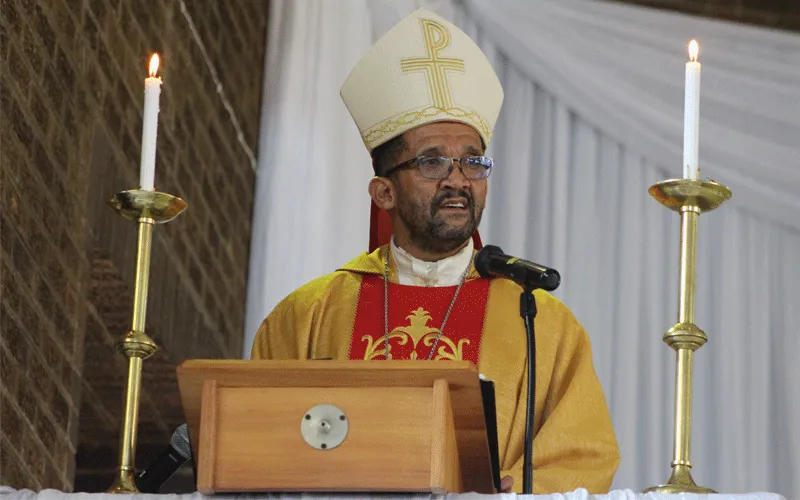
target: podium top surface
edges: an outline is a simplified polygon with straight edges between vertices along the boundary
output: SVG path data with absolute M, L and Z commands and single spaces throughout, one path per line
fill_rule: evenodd
M 200 388 L 206 379 L 215 379 L 219 385 L 228 387 L 430 387 L 436 379 L 447 379 L 452 389 L 470 387 L 479 388 L 477 367 L 469 361 L 422 361 L 348 360 L 344 361 L 322 360 L 282 360 L 278 361 L 264 360 L 186 360 L 176 368 L 182 391 L 185 387 L 190 390 L 196 385 Z

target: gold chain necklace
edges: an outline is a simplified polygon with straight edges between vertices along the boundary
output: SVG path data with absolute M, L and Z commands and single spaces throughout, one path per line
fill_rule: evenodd
M 431 350 L 426 359 L 431 360 L 442 335 L 444 331 L 445 326 L 454 306 L 460 290 L 464 283 L 467 275 L 472 265 L 472 256 L 469 263 L 461 276 L 453 297 L 449 305 L 440 328 L 437 334 Z M 387 248 L 384 261 L 384 322 L 385 344 L 386 348 L 385 353 L 387 360 L 391 359 L 390 354 L 388 319 L 388 286 L 389 264 L 389 255 L 391 248 L 391 243 Z

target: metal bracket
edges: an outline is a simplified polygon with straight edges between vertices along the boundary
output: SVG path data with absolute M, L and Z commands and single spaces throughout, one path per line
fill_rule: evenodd
M 314 407 L 307 411 L 301 421 L 301 434 L 306 443 L 312 447 L 319 450 L 329 450 L 337 447 L 343 442 L 347 435 L 349 427 L 348 420 L 343 411 L 334 405 L 322 404 Z

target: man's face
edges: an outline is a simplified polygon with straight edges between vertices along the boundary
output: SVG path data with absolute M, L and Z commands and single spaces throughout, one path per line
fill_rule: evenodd
M 404 230 L 412 243 L 425 252 L 436 253 L 448 253 L 458 249 L 470 238 L 478 226 L 484 209 L 487 191 L 487 180 L 470 180 L 463 175 L 456 162 L 450 175 L 444 179 L 429 179 L 422 176 L 417 168 L 404 169 L 393 174 L 396 191 L 396 219 L 403 227 L 395 227 L 396 232 Z M 483 152 L 481 138 L 474 128 L 460 123 L 443 122 L 423 125 L 405 133 L 406 150 L 397 158 L 397 164 L 418 156 L 438 156 L 458 158 L 469 156 L 481 156 Z

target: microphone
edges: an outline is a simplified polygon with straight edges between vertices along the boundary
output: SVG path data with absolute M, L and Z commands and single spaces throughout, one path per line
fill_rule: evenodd
M 135 478 L 135 484 L 139 491 L 143 493 L 158 493 L 160 488 L 191 456 L 191 449 L 189 441 L 187 424 L 185 422 L 175 430 L 171 438 L 169 446 L 164 451 L 161 455 L 148 465 L 148 467 L 138 473 Z
M 482 278 L 500 277 L 512 280 L 523 288 L 520 297 L 520 315 L 524 321 L 527 338 L 527 372 L 528 388 L 526 402 L 526 412 L 523 461 L 523 494 L 531 494 L 533 489 L 533 472 L 534 410 L 536 379 L 535 317 L 537 313 L 535 298 L 532 292 L 536 288 L 550 291 L 555 290 L 560 284 L 560 275 L 556 270 L 504 254 L 498 246 L 487 245 L 480 250 L 475 257 L 474 266 Z
M 499 247 L 492 245 L 486 245 L 478 252 L 475 258 L 475 267 L 481 277 L 487 278 L 498 277 L 506 278 L 515 282 L 524 288 L 541 289 L 548 291 L 554 291 L 560 284 L 560 275 L 556 270 L 525 260 L 506 255 Z

